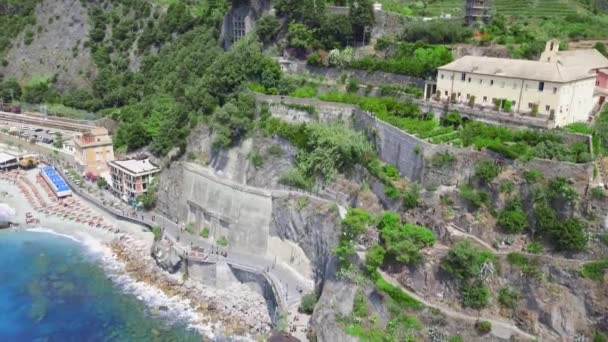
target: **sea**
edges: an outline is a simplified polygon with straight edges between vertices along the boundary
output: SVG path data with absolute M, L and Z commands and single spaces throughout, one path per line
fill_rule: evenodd
M 43 230 L 35 231 L 0 230 L 0 341 L 199 341 L 203 339 L 201 332 L 190 325 L 186 307 L 176 307 L 156 292 L 142 288 L 143 284 L 136 284 L 125 275 L 118 272 L 118 265 L 110 265 L 107 256 L 79 241 Z

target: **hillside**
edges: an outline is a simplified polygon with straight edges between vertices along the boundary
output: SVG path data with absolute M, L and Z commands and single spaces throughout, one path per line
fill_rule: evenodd
M 277 316 L 276 331 L 287 333 L 296 324 L 300 339 L 323 342 L 362 341 L 482 341 L 543 340 L 606 341 L 608 300 L 606 294 L 608 262 L 608 194 L 599 161 L 608 154 L 608 110 L 597 115 L 594 122 L 539 129 L 478 121 L 462 107 L 429 108 L 423 101 L 422 85 L 443 65 L 455 59 L 451 47 L 457 44 L 475 45 L 482 54 L 490 43 L 500 44 L 500 53 L 533 60 L 548 38 L 608 37 L 607 15 L 593 15 L 593 6 L 567 0 L 495 1 L 501 16 L 482 30 L 482 42 L 459 21 L 399 21 L 404 31 L 398 36 L 369 37 L 369 25 L 378 25 L 370 0 L 360 0 L 345 14 L 329 13 L 324 6 L 348 4 L 344 1 L 274 0 L 275 12 L 262 12 L 252 27 L 240 15 L 254 12 L 243 0 L 0 0 L 1 38 L 0 98 L 15 105 L 46 105 L 62 116 L 101 118 L 112 123 L 115 155 L 145 152 L 164 170 L 147 192 L 136 199 L 146 208 L 177 221 L 176 230 L 221 245 L 232 254 L 247 252 L 260 257 L 259 269 L 274 268 L 277 256 L 289 261 L 289 271 L 313 289 L 309 294 L 283 279 L 286 293 L 301 292 L 284 300 L 291 306 Z M 462 1 L 420 3 L 405 8 L 400 0 L 384 0 L 386 8 L 407 14 L 459 13 Z M 511 103 L 502 116 L 505 123 L 552 121 L 537 112 L 509 114 Z M 226 38 L 246 28 L 252 29 L 225 49 Z

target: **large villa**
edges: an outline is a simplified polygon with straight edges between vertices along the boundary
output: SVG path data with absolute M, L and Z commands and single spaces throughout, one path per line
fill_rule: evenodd
M 600 89 L 595 89 L 603 84 L 603 72 L 608 66 L 608 59 L 594 49 L 565 51 L 559 51 L 559 43 L 554 40 L 547 42 L 545 50 L 538 61 L 523 60 L 475 56 L 466 56 L 438 68 L 437 85 L 435 96 L 438 100 L 467 104 L 472 107 L 491 108 L 502 107 L 505 101 L 509 101 L 508 111 L 524 114 L 546 116 L 553 121 L 555 126 L 561 126 L 580 121 L 587 121 L 594 110 L 605 100 Z

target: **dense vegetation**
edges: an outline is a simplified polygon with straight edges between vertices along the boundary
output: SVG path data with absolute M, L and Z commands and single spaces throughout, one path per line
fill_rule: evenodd
M 406 262 L 415 262 L 420 257 L 419 250 L 426 246 L 432 245 L 434 238 L 433 234 L 427 228 L 403 224 L 395 213 L 387 212 L 377 219 L 361 209 L 350 209 L 342 222 L 342 232 L 336 253 L 340 261 L 341 275 L 351 279 L 361 277 L 359 269 L 353 264 L 355 251 L 354 246 L 368 229 L 379 229 L 383 235 L 381 243 L 386 249 L 379 244 L 373 245 L 368 253 L 366 261 L 365 274 L 366 279 L 363 283 L 371 281 L 383 298 L 384 305 L 389 309 L 390 321 L 385 326 L 369 315 L 369 307 L 365 293 L 361 288 L 357 293 L 353 305 L 352 316 L 343 318 L 347 333 L 358 337 L 363 340 L 384 341 L 398 340 L 403 341 L 414 341 L 413 334 L 422 327 L 419 321 L 412 315 L 423 308 L 421 304 L 398 287 L 387 281 L 377 272 L 377 268 L 386 262 L 394 262 L 398 258 Z
M 487 306 L 489 302 L 489 291 L 484 282 L 494 276 L 497 271 L 496 257 L 491 252 L 485 251 L 475 246 L 468 241 L 464 241 L 456 244 L 452 247 L 442 263 L 442 269 L 453 276 L 460 288 L 463 305 L 469 307 L 477 309 L 481 309 Z

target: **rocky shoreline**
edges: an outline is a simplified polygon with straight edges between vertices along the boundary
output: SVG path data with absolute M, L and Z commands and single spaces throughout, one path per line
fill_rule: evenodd
M 110 243 L 111 249 L 117 258 L 125 264 L 125 271 L 134 279 L 150 285 L 159 289 L 169 297 L 177 296 L 188 301 L 191 308 L 197 313 L 200 320 L 197 324 L 209 327 L 218 334 L 231 337 L 240 336 L 248 340 L 257 340 L 261 337 L 268 336 L 272 329 L 272 323 L 266 308 L 266 302 L 262 295 L 255 292 L 246 285 L 242 284 L 233 284 L 224 289 L 219 289 L 205 286 L 188 279 L 182 275 L 173 275 L 161 269 L 151 255 L 148 245 L 126 235 L 122 235 Z

